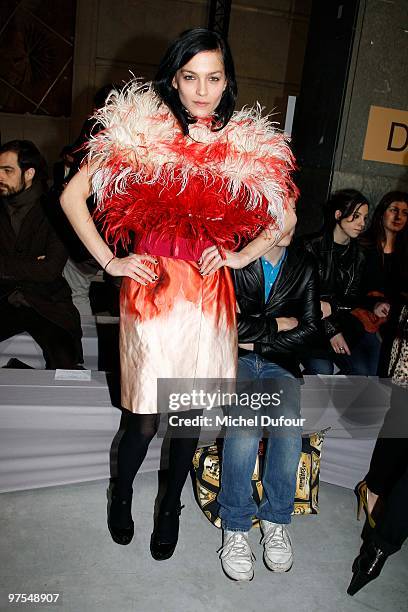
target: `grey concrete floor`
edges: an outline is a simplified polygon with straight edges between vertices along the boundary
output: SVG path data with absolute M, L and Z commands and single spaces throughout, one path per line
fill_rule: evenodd
M 282 612 L 408 611 L 408 546 L 389 559 L 380 577 L 352 598 L 345 593 L 351 576 L 351 564 L 360 546 L 361 524 L 355 520 L 355 499 L 353 491 L 322 483 L 320 493 L 321 515 L 294 518 L 291 528 L 295 552 L 295 563 L 291 571 L 285 574 L 273 574 L 263 566 L 259 529 L 252 529 L 251 540 L 256 557 L 255 579 L 250 583 L 230 582 L 222 573 L 216 551 L 220 545 L 221 532 L 211 525 L 197 507 L 189 481 L 183 493 L 183 510 L 179 543 L 173 558 L 163 562 L 155 562 L 149 554 L 149 542 L 152 526 L 152 510 L 157 491 L 157 473 L 145 473 L 137 477 L 133 509 L 136 531 L 134 539 L 128 547 L 121 547 L 112 542 L 106 527 L 106 482 L 74 485 L 0 495 L 0 611 L 9 610 L 6 597 L 8 592 L 62 592 L 62 605 L 47 609 L 66 612 L 157 612 L 225 612 L 271 610 Z M 46 609 L 31 605 L 19 609 Z

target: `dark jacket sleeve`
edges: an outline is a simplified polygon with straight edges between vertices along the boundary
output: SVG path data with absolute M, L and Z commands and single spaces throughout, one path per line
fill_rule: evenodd
M 339 333 L 341 333 L 341 326 L 336 316 L 329 316 L 322 320 L 322 324 L 325 336 L 330 339 Z
M 298 317 L 299 323 L 297 327 L 291 330 L 277 332 L 272 342 L 272 346 L 263 346 L 268 343 L 262 338 L 260 349 L 263 351 L 273 350 L 274 352 L 285 353 L 290 353 L 295 352 L 306 345 L 312 343 L 318 331 L 321 314 L 318 287 L 318 278 L 317 271 L 314 266 L 309 269 L 309 278 L 305 286 L 304 294 L 302 302 L 303 307 L 303 311 Z M 277 329 L 276 319 L 272 319 L 276 328 Z
M 310 265 L 307 271 L 309 277 L 305 287 L 301 302 L 303 310 L 298 317 L 299 325 L 293 330 L 279 332 L 276 319 L 272 316 L 263 314 L 258 316 L 242 313 L 238 314 L 238 336 L 240 344 L 249 343 L 257 344 L 257 352 L 266 352 L 271 351 L 283 353 L 292 353 L 308 342 L 312 341 L 318 330 L 321 314 L 318 287 L 318 274 L 314 265 Z
M 238 321 L 238 337 L 240 343 L 251 343 L 260 342 L 273 343 L 278 333 L 278 328 L 275 318 L 264 316 L 265 315 L 256 316 L 239 313 L 237 317 Z
M 67 253 L 63 244 L 57 236 L 53 229 L 49 224 L 47 235 L 46 246 L 43 253 L 39 253 L 40 256 L 44 255 L 45 259 L 39 259 L 32 257 L 13 255 L 6 255 L 0 256 L 0 280 L 5 281 L 44 283 L 51 282 L 61 277 L 62 271 L 67 260 Z
M 337 296 L 331 301 L 332 315 L 323 320 L 323 327 L 326 337 L 330 339 L 339 333 L 343 332 L 343 326 L 344 322 L 348 318 L 341 315 L 349 314 L 352 309 L 357 307 L 362 304 L 363 284 L 363 276 L 365 265 L 365 257 L 362 251 L 359 251 L 356 256 L 357 258 L 354 275 L 351 283 L 342 296 Z

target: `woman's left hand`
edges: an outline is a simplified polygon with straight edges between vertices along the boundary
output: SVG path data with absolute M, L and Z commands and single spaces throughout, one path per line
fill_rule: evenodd
M 212 246 L 205 249 L 202 254 L 200 259 L 198 261 L 200 273 L 202 276 L 212 274 L 217 270 L 224 266 L 227 266 L 234 269 L 239 269 L 245 267 L 248 263 L 247 257 L 243 254 L 223 249 L 224 257 L 223 259 L 217 246 Z

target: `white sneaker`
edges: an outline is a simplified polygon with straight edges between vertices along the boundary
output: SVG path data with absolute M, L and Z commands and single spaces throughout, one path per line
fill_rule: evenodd
M 255 558 L 250 547 L 248 540 L 248 532 L 232 531 L 225 530 L 223 537 L 223 547 L 219 550 L 222 568 L 226 575 L 233 580 L 240 581 L 248 581 L 252 580 L 254 576 L 253 561 Z
M 261 528 L 263 536 L 261 542 L 264 547 L 264 553 L 263 558 L 266 565 L 271 571 L 278 572 L 286 572 L 291 569 L 293 562 L 293 554 L 290 536 L 284 524 L 278 524 L 261 519 Z

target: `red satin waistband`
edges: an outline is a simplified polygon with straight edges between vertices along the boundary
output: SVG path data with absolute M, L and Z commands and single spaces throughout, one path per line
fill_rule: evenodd
M 139 254 L 145 254 L 168 257 L 190 261 L 198 261 L 203 251 L 214 244 L 209 240 L 203 240 L 188 238 L 177 236 L 173 238 L 163 237 L 158 234 L 151 233 L 143 236 L 135 242 L 134 251 Z

